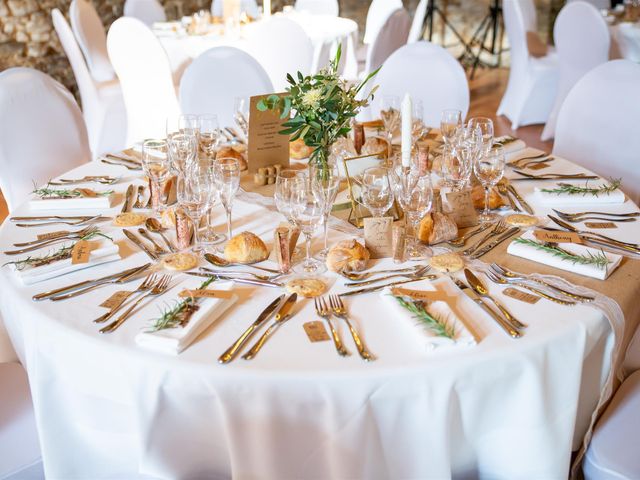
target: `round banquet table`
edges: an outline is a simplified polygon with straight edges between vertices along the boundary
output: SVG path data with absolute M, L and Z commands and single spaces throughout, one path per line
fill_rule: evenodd
M 299 300 L 295 316 L 278 330 L 255 359 L 220 365 L 216 359 L 247 327 L 280 291 L 240 284 L 233 289 L 241 299 L 177 357 L 144 350 L 133 339 L 176 295 L 176 289 L 145 307 L 111 335 L 100 335 L 92 320 L 105 311 L 98 305 L 116 291 L 138 285 L 106 286 L 71 300 L 33 302 L 33 294 L 146 263 L 147 257 L 127 243 L 119 229 L 101 223 L 120 246 L 122 260 L 28 286 L 21 285 L 9 268 L 0 269 L 0 306 L 11 340 L 28 372 L 47 479 L 102 478 L 443 478 L 467 476 L 497 478 L 567 478 L 571 452 L 579 447 L 609 369 L 609 353 L 614 342 L 611 327 L 599 310 L 583 305 L 567 308 L 542 300 L 533 307 L 504 296 L 499 297 L 528 327 L 522 339 L 512 340 L 464 295 L 452 295 L 451 303 L 480 340 L 475 347 L 427 350 L 414 325 L 391 315 L 379 293 L 344 298 L 354 322 L 378 361 L 367 363 L 360 360 L 344 324 L 334 322 L 352 355 L 345 358 L 337 356 L 332 342 L 309 343 L 301 324 L 316 319 L 312 300 Z M 235 201 L 233 213 L 235 231 L 251 230 L 272 245 L 272 230 L 283 218 L 245 193 Z M 68 179 L 90 174 L 123 175 L 113 189 L 122 194 L 129 183 L 142 180 L 120 167 L 90 162 L 65 175 Z M 6 251 L 12 243 L 33 238 L 42 228 L 19 228 L 8 219 L 0 228 L 0 246 Z M 640 222 L 621 225 L 615 235 L 627 241 L 639 238 Z M 637 283 L 638 261 L 625 259 L 619 274 Z M 518 187 L 540 216 L 545 210 L 534 202 L 532 182 L 519 182 Z M 201 282 L 184 274 L 176 274 L 178 289 Z M 334 293 L 344 291 L 341 279 L 327 273 Z M 13 215 L 36 214 L 25 202 Z M 331 240 L 350 236 L 335 229 L 330 229 Z M 559 159 L 559 170 L 579 169 Z M 222 230 L 225 218 L 220 210 L 215 220 Z M 503 289 L 485 280 L 493 295 Z M 637 208 L 629 200 L 617 210 Z M 107 214 L 116 216 L 121 205 L 115 205 Z M 376 266 L 391 266 L 390 260 L 380 260 Z M 544 270 L 536 264 L 529 264 L 530 271 Z M 631 293 L 623 301 L 633 304 Z M 12 259 L 2 254 L 2 263 Z
M 217 46 L 230 45 L 251 52 L 247 40 L 251 33 L 262 20 L 241 26 L 240 36 L 226 33 L 222 25 L 216 25 L 214 31 L 205 35 L 186 35 L 178 22 L 169 22 L 165 24 L 155 24 L 154 31 L 168 55 L 174 76 L 174 81 L 178 83 L 184 70 L 192 60 L 209 49 Z M 345 60 L 343 74 L 346 78 L 357 78 L 357 69 L 356 48 L 358 41 L 358 26 L 356 22 L 350 19 L 329 15 L 311 14 L 304 12 L 291 11 L 279 14 L 298 23 L 305 31 L 309 37 L 315 50 L 314 59 L 323 45 L 342 41 Z

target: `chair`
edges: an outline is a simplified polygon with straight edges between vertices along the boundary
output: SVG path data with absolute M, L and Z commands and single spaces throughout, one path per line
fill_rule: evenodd
M 293 20 L 281 17 L 273 17 L 268 20 L 261 22 L 254 30 L 249 38 L 247 50 L 257 59 L 267 72 L 276 91 L 282 91 L 287 87 L 286 77 L 288 73 L 294 74 L 300 72 L 305 75 L 311 73 L 311 66 L 314 54 L 314 49 L 310 38 L 301 26 Z
M 379 31 L 378 34 L 369 47 L 367 54 L 364 72 L 360 75 L 363 77 L 374 71 L 383 64 L 391 54 L 401 47 L 406 44 L 411 24 L 411 20 L 406 10 L 401 8 L 392 13 Z
M 408 38 L 407 43 L 413 43 L 422 39 L 424 28 L 424 23 L 427 11 L 427 8 L 430 0 L 420 0 L 417 6 L 412 23 Z
M 296 0 L 295 7 L 296 11 L 306 12 L 312 14 L 320 14 L 338 16 L 339 14 L 339 4 L 337 0 Z
M 113 23 L 108 33 L 107 46 L 111 61 L 120 80 L 127 112 L 128 145 L 149 138 L 164 137 L 166 133 L 166 119 L 172 117 L 176 117 L 180 111 L 173 83 L 170 65 L 165 51 L 150 29 L 139 20 L 128 17 L 122 17 Z
M 442 109 L 459 109 L 465 118 L 469 107 L 469 88 L 465 72 L 457 60 L 448 52 L 444 48 L 426 41 L 420 41 L 402 47 L 389 57 L 372 83 L 380 85 L 372 106 L 373 117 L 378 119 L 380 110 L 379 101 L 384 95 L 394 95 L 401 98 L 408 92 L 413 99 L 421 99 L 424 107 L 424 121 L 427 126 L 439 126 Z
M 19 363 L 0 363 L 0 453 L 0 477 L 4 480 L 30 480 L 45 479 L 44 475 L 32 401 L 26 372 Z
M 504 22 L 511 50 L 511 66 L 507 88 L 498 109 L 497 114 L 507 116 L 512 123 L 512 128 L 516 129 L 520 126 L 546 122 L 551 111 L 556 94 L 558 79 L 557 59 L 554 52 L 537 58 L 530 54 L 527 43 L 527 32 L 535 32 L 537 23 L 535 6 L 532 0 L 503 0 L 503 7 Z
M 10 213 L 25 200 L 36 184 L 44 184 L 50 179 L 92 159 L 86 129 L 82 114 L 73 97 L 62 85 L 43 73 L 29 68 L 11 68 L 0 73 L 0 157 L 0 187 L 7 202 Z
M 115 72 L 109 60 L 106 45 L 106 34 L 105 29 L 91 1 L 87 0 L 72 0 L 70 4 L 69 11 L 71 26 L 77 41 L 84 56 L 91 75 L 96 81 L 101 82 L 112 80 L 115 78 Z
M 141 21 L 147 26 L 152 27 L 155 22 L 164 22 L 167 20 L 164 8 L 157 0 L 126 0 L 124 6 L 124 16 L 136 18 Z
M 210 49 L 198 56 L 187 68 L 182 77 L 180 85 L 180 103 L 182 111 L 186 114 L 217 114 L 221 127 L 234 125 L 234 98 L 239 97 L 247 97 L 274 92 L 270 78 L 262 66 L 249 54 L 234 47 L 222 46 Z
M 246 14 L 253 18 L 257 18 L 261 16 L 261 11 L 258 7 L 256 0 L 239 0 L 241 12 L 245 12 Z M 213 0 L 211 6 L 211 13 L 215 16 L 222 17 L 224 12 L 223 11 L 223 0 Z
M 402 0 L 372 0 L 367 13 L 363 43 L 367 45 L 371 45 L 377 36 L 379 31 L 383 26 L 391 14 L 392 14 L 398 9 L 403 8 L 403 4 Z
M 546 141 L 554 137 L 557 114 L 567 94 L 573 85 L 587 72 L 608 60 L 610 41 L 610 36 L 608 26 L 599 11 L 592 4 L 582 1 L 577 1 L 566 4 L 562 9 L 555 22 L 554 29 L 554 41 L 557 51 L 559 66 L 559 82 L 554 105 L 541 135 L 541 139 Z
M 640 152 L 640 136 L 637 129 L 640 124 L 640 94 L 638 88 L 640 84 L 640 65 L 625 59 L 611 61 L 594 68 L 579 80 L 566 97 L 558 114 L 553 154 L 570 160 L 606 178 L 622 178 L 622 191 L 636 203 L 640 203 L 640 170 L 638 166 L 638 152 Z
M 104 82 L 98 82 L 91 76 L 86 63 L 71 29 L 64 16 L 57 8 L 52 11 L 53 24 L 62 46 L 72 67 L 81 98 L 83 114 L 89 138 L 93 159 L 104 152 L 120 150 L 126 146 L 126 112 L 119 82 L 117 78 Z
M 611 8 L 611 4 L 612 4 L 611 0 L 586 0 L 586 3 L 588 3 L 595 7 L 596 9 L 600 10 L 607 9 Z M 571 3 L 577 0 L 569 0 L 568 0 L 566 4 Z M 577 1 L 585 1 L 583 0 L 578 0 Z

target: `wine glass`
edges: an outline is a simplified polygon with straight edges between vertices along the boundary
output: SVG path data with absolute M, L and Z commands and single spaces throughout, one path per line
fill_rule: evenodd
M 179 205 L 190 219 L 194 227 L 194 242 L 193 251 L 197 252 L 201 251 L 199 235 L 199 226 L 202 218 L 210 206 L 211 202 L 212 189 L 214 188 L 212 176 L 206 169 L 201 168 L 197 165 L 192 165 L 184 171 L 180 173 L 177 178 L 177 197 Z
M 428 127 L 424 124 L 424 110 L 422 100 L 416 99 L 412 101 L 412 144 L 416 144 L 428 131 Z
M 494 134 L 494 128 L 492 120 L 486 117 L 474 117 L 469 120 L 468 125 L 469 129 L 475 134 L 480 136 L 483 153 L 488 153 L 493 146 Z
M 197 157 L 198 144 L 196 135 L 188 133 L 174 133 L 169 135 L 167 139 L 170 163 L 173 173 L 176 174 L 184 172 L 187 167 L 194 163 Z
M 220 132 L 218 118 L 216 115 L 201 115 L 198 117 L 199 129 L 198 142 L 200 151 L 207 159 L 212 160 L 215 156 L 215 152 L 220 140 Z
M 328 234 L 328 220 L 337 194 L 340 181 L 338 167 L 335 165 L 311 165 L 309 173 L 311 184 L 315 194 L 322 197 L 325 207 L 323 214 L 323 230 L 324 240 L 323 249 L 316 254 L 316 258 L 323 260 L 327 258 L 328 250 L 327 240 Z
M 184 133 L 194 135 L 198 135 L 199 125 L 198 116 L 193 114 L 183 114 L 176 116 L 167 118 L 166 125 L 166 129 L 167 137 L 177 133 Z
M 306 181 L 306 171 L 302 170 L 284 169 L 279 172 L 276 179 L 274 195 L 274 201 L 277 209 L 286 219 L 290 224 L 294 224 L 291 212 L 291 198 L 295 190 L 294 185 L 298 182 Z
M 231 217 L 233 200 L 239 187 L 241 170 L 238 160 L 234 158 L 220 158 L 215 161 L 214 166 L 214 175 L 215 181 L 219 194 L 221 202 L 226 211 L 227 221 L 227 235 L 228 239 L 232 239 L 232 222 Z
M 452 188 L 453 191 L 458 191 L 463 189 L 467 184 L 471 175 L 472 168 L 475 151 L 473 145 L 462 143 L 455 145 L 444 145 L 442 152 L 441 167 L 443 175 L 444 184 Z
M 441 119 L 440 126 L 441 132 L 445 145 L 451 145 L 456 135 L 458 130 L 462 125 L 462 120 L 461 111 L 453 109 L 444 109 L 441 114 Z
M 155 215 L 160 215 L 164 209 L 162 202 L 162 192 L 165 183 L 168 179 L 170 175 L 170 162 L 168 156 L 168 146 L 165 140 L 148 139 L 143 142 L 142 149 L 142 162 L 144 171 L 150 181 L 150 194 L 152 207 Z
M 392 148 L 392 143 L 393 135 L 399 124 L 400 120 L 400 101 L 398 96 L 393 96 L 387 95 L 382 97 L 380 114 L 386 133 L 388 145 L 388 158 L 391 158 Z
M 489 201 L 490 189 L 498 183 L 503 176 L 505 167 L 504 149 L 500 146 L 496 146 L 487 153 L 478 157 L 474 164 L 474 172 L 476 177 L 485 189 L 485 207 L 483 212 L 479 217 L 480 222 L 490 222 L 496 219 L 498 215 L 489 211 Z
M 250 106 L 250 99 L 242 97 L 236 97 L 234 100 L 234 119 L 236 123 L 240 128 L 244 135 L 245 139 L 248 139 L 249 118 Z
M 306 253 L 304 261 L 293 268 L 294 272 L 308 276 L 312 276 L 326 271 L 325 263 L 311 258 L 311 239 L 318 226 L 322 223 L 326 208 L 325 203 L 325 198 L 321 195 L 317 195 L 312 186 L 311 180 L 305 179 L 308 181 L 297 181 L 292 184 L 291 207 L 291 215 L 295 225 L 301 230 L 305 237 L 305 246 Z
M 363 171 L 360 182 L 362 192 L 361 196 L 363 205 L 370 211 L 373 217 L 381 217 L 392 207 L 394 196 L 389 177 L 389 169 L 382 167 L 371 167 Z

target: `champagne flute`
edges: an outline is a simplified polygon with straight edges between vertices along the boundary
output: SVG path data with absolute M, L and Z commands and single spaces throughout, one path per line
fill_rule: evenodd
M 202 217 L 206 212 L 210 205 L 211 190 L 213 186 L 212 176 L 206 170 L 202 169 L 195 165 L 193 165 L 185 171 L 179 174 L 177 178 L 177 196 L 179 205 L 187 215 L 193 224 L 194 230 L 194 244 L 192 250 L 195 252 L 200 252 L 201 248 L 199 236 L 199 227 Z
M 197 139 L 195 135 L 188 133 L 174 133 L 169 135 L 167 141 L 171 168 L 174 174 L 182 173 L 196 160 L 198 147 Z
M 218 118 L 216 115 L 201 115 L 198 117 L 199 131 L 198 140 L 200 152 L 208 159 L 211 160 L 215 157 L 215 151 L 219 144 L 220 136 L 220 132 Z
M 184 133 L 194 135 L 198 135 L 199 125 L 198 116 L 193 114 L 182 114 L 175 117 L 169 117 L 166 122 L 166 129 L 167 137 L 177 133 Z
M 474 154 L 474 150 L 472 145 L 462 143 L 455 146 L 451 145 L 444 145 L 442 150 L 441 167 L 445 186 L 451 187 L 453 191 L 461 191 L 467 184 L 471 175 Z
M 399 124 L 400 120 L 400 101 L 398 96 L 393 96 L 387 95 L 382 97 L 380 114 L 386 133 L 388 148 L 388 158 L 391 159 L 392 149 L 392 143 L 393 135 Z
M 170 162 L 168 156 L 168 146 L 165 140 L 148 139 L 143 142 L 142 151 L 142 162 L 144 171 L 150 181 L 150 197 L 154 215 L 159 216 L 163 211 L 165 206 L 162 201 L 162 191 L 165 183 L 168 179 L 170 175 Z
M 489 205 L 489 197 L 491 188 L 497 184 L 504 175 L 505 164 L 504 149 L 500 146 L 496 146 L 486 154 L 478 156 L 474 164 L 474 172 L 476 177 L 485 189 L 485 207 L 483 212 L 479 217 L 480 222 L 490 222 L 496 219 L 498 215 L 490 212 Z
M 363 171 L 360 183 L 362 191 L 362 203 L 371 213 L 373 217 L 381 217 L 390 209 L 393 204 L 394 196 L 389 177 L 389 169 L 382 167 L 371 167 Z
M 250 99 L 242 97 L 236 97 L 234 100 L 234 119 L 236 123 L 240 128 L 244 135 L 245 139 L 248 139 L 249 118 L 250 106 Z
M 293 268 L 294 272 L 308 276 L 312 276 L 326 271 L 325 263 L 311 258 L 311 240 L 314 233 L 323 220 L 325 209 L 325 199 L 321 195 L 317 195 L 312 186 L 311 182 L 306 179 L 308 181 L 300 181 L 294 182 L 292 186 L 291 207 L 292 218 L 296 226 L 301 230 L 305 237 L 306 254 L 304 261 Z
M 473 117 L 468 121 L 468 126 L 474 134 L 479 134 L 483 152 L 487 154 L 492 147 L 494 139 L 494 126 L 492 120 L 486 117 Z
M 226 212 L 227 220 L 227 238 L 232 239 L 232 204 L 240 183 L 240 165 L 237 159 L 233 158 L 222 158 L 215 161 L 214 168 L 214 175 L 215 181 L 220 197 L 221 202 Z
M 443 139 L 445 145 L 451 145 L 459 129 L 462 125 L 462 118 L 460 110 L 450 109 L 446 109 L 442 111 L 441 116 L 440 128 Z
M 294 186 L 296 182 L 301 182 L 306 181 L 306 171 L 302 170 L 282 169 L 276 178 L 274 196 L 274 201 L 277 209 L 286 219 L 290 224 L 294 224 L 291 211 L 291 200 L 294 190 L 295 192 Z
M 324 240 L 323 249 L 315 255 L 317 259 L 325 260 L 328 253 L 328 247 L 327 242 L 328 238 L 328 222 L 333 205 L 338 192 L 340 180 L 338 168 L 336 165 L 311 165 L 309 173 L 310 177 L 311 185 L 316 195 L 321 196 L 325 206 L 325 210 L 323 213 L 323 236 Z
M 412 103 L 412 144 L 416 144 L 429 130 L 424 122 L 424 111 L 423 104 L 422 100 L 414 99 Z

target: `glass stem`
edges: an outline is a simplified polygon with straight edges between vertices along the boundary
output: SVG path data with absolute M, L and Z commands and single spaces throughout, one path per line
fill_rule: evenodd
M 231 209 L 230 207 L 225 209 L 226 210 L 227 220 L 227 231 L 228 239 L 229 241 L 232 237 L 232 224 Z
M 328 226 L 329 214 L 328 212 L 325 216 L 324 223 L 324 244 L 323 249 L 326 251 L 328 248 L 328 244 L 327 246 L 328 240 Z
M 196 252 L 199 246 L 199 232 L 198 234 L 201 218 L 202 217 L 197 215 L 192 219 L 193 221 L 194 230 L 193 241 L 193 248 Z
M 305 262 L 308 266 L 311 262 L 311 234 L 306 234 L 305 232 L 305 239 L 306 257 Z
M 490 191 L 489 187 L 485 187 L 485 208 L 483 214 L 483 215 L 488 216 L 489 214 L 489 197 Z

